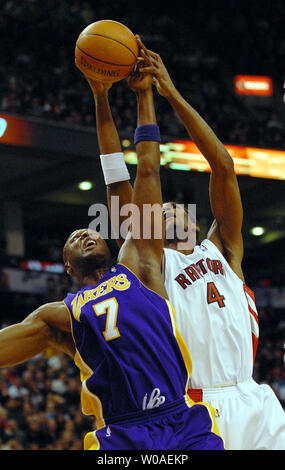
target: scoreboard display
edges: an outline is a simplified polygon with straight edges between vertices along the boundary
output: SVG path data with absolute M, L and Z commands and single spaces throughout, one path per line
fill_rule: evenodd
M 236 174 L 241 175 L 247 175 L 252 177 L 285 180 L 285 151 L 234 145 L 225 145 L 234 162 Z M 207 161 L 200 152 L 195 144 L 191 141 L 177 140 L 161 144 L 160 148 L 161 154 L 161 164 L 173 170 L 179 170 L 205 172 L 209 172 L 210 168 Z M 137 159 L 136 152 L 128 148 L 125 152 L 125 162 L 131 164 L 137 164 Z

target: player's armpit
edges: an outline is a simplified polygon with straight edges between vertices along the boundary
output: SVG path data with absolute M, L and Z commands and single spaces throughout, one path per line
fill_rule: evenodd
M 38 309 L 38 314 L 41 318 L 44 323 L 48 326 L 49 330 L 49 345 L 73 357 L 75 353 L 75 348 L 74 343 L 71 332 L 71 324 L 70 315 L 67 307 L 64 302 L 55 302 L 44 305 Z
M 151 250 L 148 252 L 147 248 L 141 247 L 129 240 L 126 240 L 121 249 L 118 258 L 118 262 L 124 265 L 133 272 L 144 285 L 158 294 L 162 297 L 168 299 L 168 295 L 161 277 L 161 264 L 154 258 Z
M 52 337 L 50 339 L 50 346 L 57 350 L 65 353 L 73 358 L 75 354 L 75 349 L 74 342 L 70 333 L 65 332 L 55 328 L 50 328 Z

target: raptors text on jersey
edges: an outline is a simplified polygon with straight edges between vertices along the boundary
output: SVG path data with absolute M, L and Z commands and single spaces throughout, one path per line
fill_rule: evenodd
M 205 239 L 189 256 L 172 249 L 164 249 L 164 275 L 165 285 L 170 301 L 174 307 L 177 325 L 186 343 L 191 355 L 193 366 L 191 381 L 191 388 L 203 388 L 244 381 L 252 376 L 253 365 L 258 339 L 258 316 L 255 305 L 253 293 L 234 272 L 220 251 L 211 241 Z

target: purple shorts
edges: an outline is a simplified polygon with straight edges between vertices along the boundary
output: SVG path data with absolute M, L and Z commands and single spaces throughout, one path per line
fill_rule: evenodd
M 85 437 L 84 444 L 85 450 L 225 450 L 223 441 L 218 432 L 213 410 L 209 405 L 197 404 L 188 409 L 184 400 L 176 406 L 164 406 L 163 409 L 157 409 L 147 410 L 128 417 L 124 420 L 119 422 L 114 421 L 96 431 L 88 433 Z

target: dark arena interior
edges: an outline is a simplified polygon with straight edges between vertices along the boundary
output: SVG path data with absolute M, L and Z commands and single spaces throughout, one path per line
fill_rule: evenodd
M 86 80 L 74 64 L 74 46 L 79 33 L 90 23 L 103 19 L 112 19 L 123 23 L 140 36 L 148 48 L 160 54 L 178 90 L 202 116 L 233 155 L 244 208 L 243 234 L 244 246 L 243 269 L 247 285 L 254 291 L 259 315 L 259 342 L 254 367 L 254 379 L 259 383 L 270 384 L 285 410 L 285 116 L 285 40 L 284 29 L 285 3 L 281 1 L 224 1 L 176 2 L 174 9 L 163 2 L 98 1 L 36 0 L 3 0 L 0 13 L 1 37 L 0 88 L 0 149 L 1 153 L 0 192 L 0 267 L 1 328 L 22 320 L 41 304 L 62 299 L 77 288 L 63 270 L 62 249 L 69 234 L 77 228 L 88 226 L 94 216 L 90 208 L 95 203 L 106 204 L 106 193 L 96 135 L 94 102 Z M 80 382 L 78 370 L 67 356 L 48 351 L 23 364 L 0 369 L 0 450 L 82 450 L 82 434 L 94 428 L 94 420 L 82 414 L 80 403 Z M 182 124 L 163 97 L 155 93 L 157 117 L 160 128 L 162 161 L 161 175 L 163 200 L 176 200 L 182 204 L 197 204 L 197 216 L 203 237 L 213 221 L 209 201 L 209 172 L 195 151 Z M 136 100 L 125 79 L 114 84 L 110 91 L 110 102 L 132 180 L 136 170 L 133 136 L 136 125 Z M 250 89 L 250 93 L 239 87 L 239 81 L 254 78 L 258 90 Z M 111 246 L 115 257 L 117 244 L 111 239 Z

